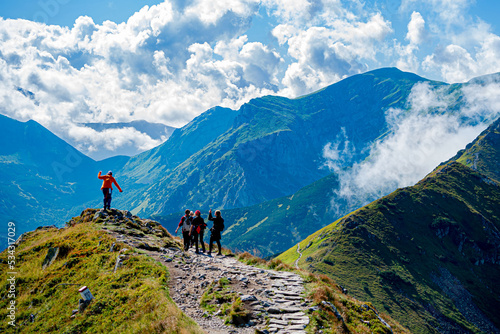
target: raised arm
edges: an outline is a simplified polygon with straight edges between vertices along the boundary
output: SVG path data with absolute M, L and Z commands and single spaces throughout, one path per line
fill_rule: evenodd
M 104 176 L 101 176 L 101 173 L 103 172 L 99 171 L 98 175 L 98 179 L 102 179 L 101 180 L 105 178 Z

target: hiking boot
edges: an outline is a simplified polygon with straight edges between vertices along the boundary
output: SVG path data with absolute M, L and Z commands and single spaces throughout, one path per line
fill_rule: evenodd
M 209 252 L 208 251 L 207 256 L 211 257 L 211 252 Z
M 218 253 L 217 256 L 223 256 L 223 254 L 222 253 Z
M 199 251 L 195 251 L 195 254 L 200 254 L 200 252 Z

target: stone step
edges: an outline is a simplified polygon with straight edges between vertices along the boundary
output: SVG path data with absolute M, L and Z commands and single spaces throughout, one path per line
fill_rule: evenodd
M 289 302 L 289 300 L 283 299 L 274 299 L 273 297 L 273 302 L 281 304 Z
M 296 305 L 296 303 L 292 301 L 293 302 L 288 301 L 283 303 L 282 303 L 277 306 L 280 308 L 291 307 Z
M 306 315 L 301 309 L 301 311 L 293 313 L 288 313 L 283 315 L 282 317 L 294 318 L 297 317 L 297 318 L 300 317 L 306 317 Z
M 267 315 L 271 318 L 278 319 L 280 319 L 281 321 L 282 317 L 282 316 L 278 314 L 271 314 Z
M 276 290 L 274 291 L 277 295 L 278 294 L 293 296 L 298 296 L 298 293 L 297 292 L 287 291 Z
M 272 324 L 270 325 L 269 326 L 269 330 L 274 329 L 279 329 L 277 330 L 282 329 L 286 327 L 283 325 L 276 324 Z
M 284 307 L 279 309 L 283 313 L 294 313 L 299 312 L 303 309 L 296 307 Z
M 303 298 L 297 295 L 297 296 L 288 295 L 284 295 L 277 293 L 276 293 L 275 297 L 284 299 L 288 301 L 294 300 L 295 301 L 299 301 L 303 299 Z
M 286 327 L 287 330 L 304 330 L 306 326 L 302 325 L 294 325 Z
M 282 316 L 283 320 L 292 321 L 299 320 L 308 320 L 309 322 L 309 317 L 308 317 L 304 315 L 297 315 L 285 314 Z
M 299 325 L 304 327 L 304 328 L 308 325 L 310 321 L 309 318 L 304 318 L 306 319 L 298 320 L 291 320 L 290 324 L 293 325 Z M 289 319 L 285 320 L 288 321 L 288 320 Z
M 276 325 L 287 326 L 289 323 L 287 321 L 276 319 L 272 318 L 274 319 L 270 319 L 270 326 L 272 325 Z

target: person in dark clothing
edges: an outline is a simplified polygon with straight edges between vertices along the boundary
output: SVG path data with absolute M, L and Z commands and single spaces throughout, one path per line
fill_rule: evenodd
M 186 210 L 184 215 L 181 219 L 176 230 L 175 231 L 176 234 L 181 226 L 182 228 L 183 237 L 184 245 L 184 249 L 186 252 L 189 248 L 191 235 L 190 237 L 191 226 L 192 220 L 190 216 L 190 210 Z
M 218 254 L 216 255 L 222 255 L 221 249 L 221 245 L 220 241 L 221 237 L 221 233 L 224 229 L 224 220 L 221 216 L 221 212 L 219 210 L 215 211 L 215 217 L 216 218 L 212 217 L 212 211 L 210 208 L 208 220 L 213 221 L 213 226 L 210 231 L 211 231 L 211 233 L 209 245 L 209 250 L 208 255 L 211 255 L 212 247 L 214 240 L 217 244 L 218 248 Z
M 193 234 L 191 234 L 190 244 L 191 246 L 194 245 L 195 239 L 195 235 Z M 195 217 L 195 212 L 191 210 L 190 215 L 191 221 L 192 223 Z
M 198 233 L 199 242 L 200 242 L 202 250 L 200 251 L 204 253 L 206 252 L 204 241 L 204 232 L 207 226 L 207 225 L 203 220 L 203 224 L 200 225 L 200 230 Z
M 194 242 L 196 249 L 195 254 L 199 254 L 198 242 L 198 238 L 201 237 L 200 240 L 201 246 L 203 250 L 204 253 L 205 251 L 205 247 L 203 241 L 203 234 L 201 234 L 202 228 L 205 228 L 202 226 L 206 226 L 204 220 L 201 216 L 201 213 L 198 209 L 195 213 L 195 216 L 192 222 L 191 231 L 190 235 L 194 236 Z

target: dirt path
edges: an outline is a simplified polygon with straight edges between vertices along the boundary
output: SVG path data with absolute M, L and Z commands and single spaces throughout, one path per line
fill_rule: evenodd
M 298 263 L 302 256 L 302 253 L 300 251 L 300 243 L 298 243 L 297 246 L 297 252 L 299 255 L 298 259 L 295 261 L 294 265 L 298 270 L 299 268 Z

